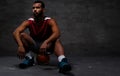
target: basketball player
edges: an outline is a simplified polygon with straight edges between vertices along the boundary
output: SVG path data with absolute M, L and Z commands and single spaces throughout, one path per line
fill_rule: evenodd
M 58 58 L 59 66 L 59 72 L 66 72 L 71 70 L 71 68 L 70 64 L 69 64 L 67 59 L 64 54 L 64 49 L 59 39 L 60 35 L 60 30 L 55 20 L 56 19 L 54 19 L 50 17 L 45 16 L 44 14 L 45 4 L 41 1 L 35 1 L 33 4 L 32 10 L 33 14 L 33 16 L 27 20 L 24 21 L 21 25 L 17 27 L 13 33 L 13 36 L 16 42 L 17 42 L 18 48 L 17 54 L 20 59 L 23 59 L 23 62 L 19 64 L 19 67 L 22 68 L 26 68 L 33 65 L 34 63 L 34 56 L 31 55 L 31 51 L 37 54 L 39 54 L 41 52 L 48 53 L 52 53 L 53 51 Z M 28 28 L 30 32 L 30 34 L 25 33 L 24 30 L 26 30 Z

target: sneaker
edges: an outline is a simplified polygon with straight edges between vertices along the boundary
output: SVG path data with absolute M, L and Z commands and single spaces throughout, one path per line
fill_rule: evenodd
M 68 63 L 67 58 L 63 58 L 61 62 L 59 62 L 59 72 L 61 73 L 65 73 L 71 70 L 71 65 Z
M 33 56 L 31 60 L 29 57 L 25 57 L 25 60 L 21 63 L 19 65 L 20 68 L 24 69 L 30 66 L 33 66 L 34 62 L 34 60 Z

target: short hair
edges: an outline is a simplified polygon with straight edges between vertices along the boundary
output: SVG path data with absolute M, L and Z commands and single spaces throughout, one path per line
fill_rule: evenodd
M 35 0 L 33 4 L 36 3 L 41 3 L 42 8 L 45 8 L 45 6 L 44 2 L 39 0 Z

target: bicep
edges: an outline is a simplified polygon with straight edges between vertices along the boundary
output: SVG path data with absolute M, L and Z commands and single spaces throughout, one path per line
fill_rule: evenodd
M 49 22 L 49 26 L 50 25 L 53 32 L 58 32 L 59 34 L 60 31 L 58 26 L 55 20 L 53 19 L 52 18 Z
M 15 31 L 22 32 L 29 26 L 29 22 L 27 21 L 25 21 L 17 27 Z

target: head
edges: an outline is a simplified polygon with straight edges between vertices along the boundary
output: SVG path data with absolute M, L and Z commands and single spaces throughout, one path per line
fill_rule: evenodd
M 45 6 L 44 2 L 38 0 L 33 3 L 33 7 L 32 12 L 33 10 L 33 15 L 37 17 L 38 16 L 39 16 L 43 15 L 45 7 Z

